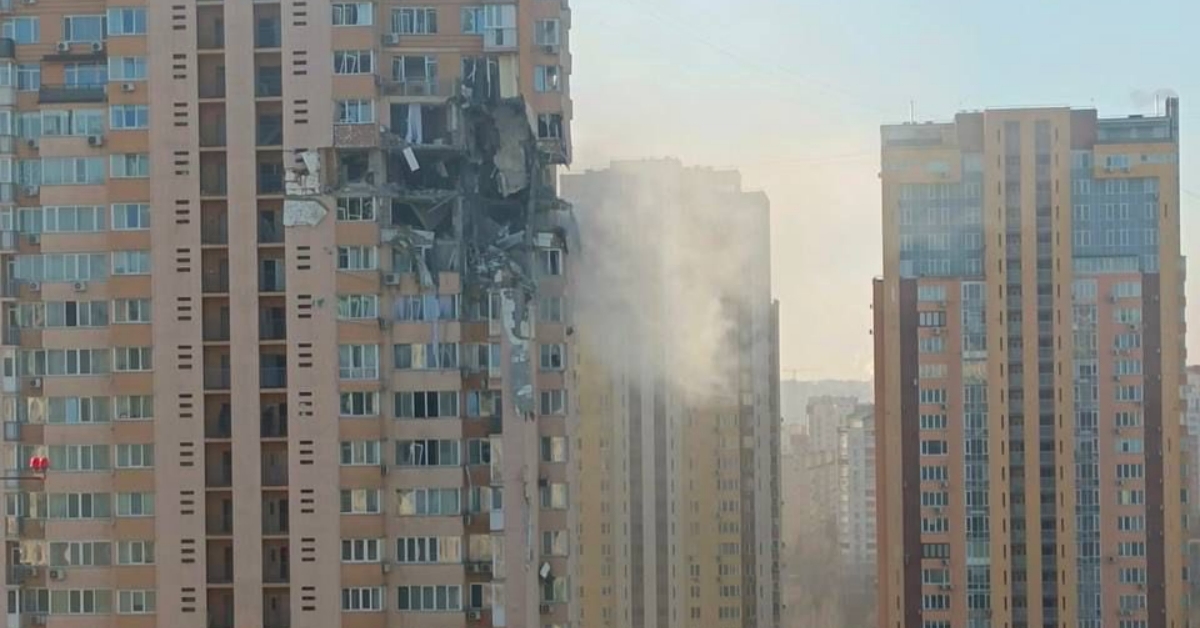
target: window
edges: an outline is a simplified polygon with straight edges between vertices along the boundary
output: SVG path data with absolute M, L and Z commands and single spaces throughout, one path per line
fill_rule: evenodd
M 394 367 L 403 370 L 438 370 L 457 369 L 459 365 L 458 343 L 439 343 L 435 344 L 400 344 L 394 345 Z
M 20 325 L 27 328 L 99 328 L 107 326 L 109 321 L 108 304 L 103 301 L 47 301 L 38 303 L 22 303 L 18 309 Z
M 147 565 L 155 563 L 155 542 L 152 540 L 136 540 L 132 541 L 117 541 L 117 563 L 120 565 Z
M 414 7 L 412 8 L 401 8 L 393 10 L 391 30 L 395 33 L 412 35 L 423 34 L 437 34 L 437 13 L 435 8 L 429 7 Z
M 147 62 L 146 57 L 140 56 L 129 56 L 127 57 L 109 57 L 108 62 L 108 80 L 117 82 L 122 81 L 144 81 L 147 77 Z
M 541 370 L 561 370 L 564 368 L 566 347 L 562 344 L 540 344 L 540 366 Z
M 133 372 L 148 371 L 152 370 L 152 347 L 118 347 L 114 349 L 114 372 Z
M 110 156 L 110 177 L 115 178 L 144 178 L 149 176 L 150 164 L 148 153 L 125 153 L 123 154 L 115 154 Z
M 154 464 L 154 444 L 117 444 L 117 469 L 153 468 Z
M 394 304 L 394 316 L 397 320 L 404 321 L 454 320 L 458 318 L 459 308 L 458 295 L 427 295 L 423 296 L 415 295 L 405 295 L 397 298 Z
M 375 489 L 343 489 L 340 493 L 340 513 L 345 514 L 378 514 L 380 510 L 379 490 Z
M 51 493 L 47 495 L 48 509 L 48 515 L 50 519 L 74 520 L 79 519 L 106 519 L 111 517 L 111 496 L 106 493 Z
M 540 414 L 545 416 L 560 415 L 565 415 L 567 412 L 567 390 L 556 389 L 554 390 L 545 390 L 540 392 Z
M 110 129 L 115 130 L 148 129 L 148 105 L 114 105 L 110 107 Z
M 360 295 L 339 295 L 338 300 L 338 318 L 342 320 L 374 320 L 379 317 L 378 306 L 378 295 L 370 294 Z
M 72 110 L 45 110 L 41 111 L 40 132 L 42 136 L 76 136 L 99 135 L 104 132 L 104 111 L 99 109 L 76 109 Z
M 918 313 L 918 323 L 920 327 L 944 327 L 946 323 L 945 311 L 923 311 Z
M 98 42 L 106 39 L 105 26 L 105 15 L 87 15 L 85 16 L 67 16 L 63 18 L 62 40 L 69 42 Z
M 108 81 L 107 72 L 108 66 L 106 62 L 82 62 L 78 63 L 67 63 L 64 67 L 64 83 L 70 86 L 102 88 Z
M 404 467 L 425 466 L 429 467 L 438 466 L 460 466 L 461 446 L 460 441 L 453 439 L 421 439 L 419 440 L 401 440 L 396 442 L 396 465 Z
M 921 388 L 919 391 L 919 402 L 922 404 L 946 404 L 946 393 L 945 389 L 933 388 Z
M 460 492 L 458 488 L 414 488 L 397 490 L 398 508 L 398 514 L 402 516 L 447 516 L 460 514 L 461 507 Z
M 348 222 L 372 222 L 376 220 L 376 203 L 374 197 L 342 197 L 337 199 L 337 220 Z
M 943 491 L 922 491 L 920 495 L 921 497 L 921 505 L 924 507 L 945 507 L 949 505 L 949 500 L 948 493 Z
M 541 599 L 543 603 L 562 603 L 567 601 L 568 595 L 567 579 L 563 577 L 545 579 L 542 583 Z M 738 609 L 730 608 L 731 611 Z
M 561 483 L 550 483 L 539 487 L 541 509 L 557 509 L 559 510 L 568 508 L 568 485 Z
M 348 51 L 334 51 L 333 73 L 340 75 L 357 75 L 374 73 L 374 54 L 372 50 L 352 50 Z
M 947 441 L 943 440 L 923 440 L 921 443 L 921 455 L 927 456 L 944 455 L 948 454 L 948 448 Z
M 379 345 L 339 345 L 339 378 L 344 379 L 377 379 L 379 375 Z
M 114 402 L 116 415 L 117 420 L 148 420 L 153 418 L 153 395 L 136 395 L 134 396 L 120 396 L 116 397 Z
M 341 446 L 341 465 L 346 466 L 367 466 L 380 464 L 380 443 L 376 441 L 342 441 Z
M 376 270 L 378 266 L 377 248 L 372 246 L 338 246 L 338 270 L 356 271 Z
M 373 4 L 369 2 L 337 2 L 332 4 L 332 26 L 369 26 L 373 24 Z
M 919 353 L 927 354 L 934 353 L 940 353 L 944 351 L 945 347 L 944 337 L 940 336 L 933 336 L 931 337 L 922 337 L 918 339 Z
M 78 472 L 101 471 L 109 470 L 111 466 L 109 445 L 50 445 L 48 454 L 53 470 L 58 471 Z
M 402 537 L 397 539 L 397 563 L 460 563 L 462 559 L 461 552 L 461 537 Z
M 562 261 L 562 251 L 558 249 L 539 249 L 540 270 L 542 274 L 546 276 L 558 276 L 563 274 Z
M 398 587 L 398 609 L 402 611 L 441 612 L 454 612 L 462 610 L 461 585 L 408 585 Z
M 459 416 L 458 391 L 417 391 L 415 392 L 400 392 L 395 395 L 394 411 L 397 418 L 415 418 L 419 419 L 442 418 L 453 418 Z
M 373 101 L 364 99 L 355 99 L 353 100 L 343 100 L 337 101 L 337 111 L 335 124 L 351 125 L 364 124 L 374 124 L 374 106 Z M 340 202 L 339 204 L 339 215 L 340 213 Z
M 1118 438 L 1116 441 L 1116 453 L 1143 453 L 1143 443 L 1142 439 L 1126 438 Z
M 341 589 L 342 610 L 348 612 L 379 612 L 384 610 L 384 604 L 383 599 L 384 595 L 382 587 L 356 587 Z
M 150 228 L 150 205 L 145 203 L 116 203 L 111 206 L 112 218 L 112 230 L 146 230 Z
M 921 430 L 943 430 L 947 428 L 947 417 L 943 414 L 921 414 L 919 420 L 919 425 Z
M 467 440 L 468 465 L 486 465 L 491 464 L 492 458 L 491 439 L 476 438 Z
M 1118 427 L 1136 427 L 1142 424 L 1141 412 L 1117 412 L 1115 416 L 1115 425 Z
M 376 416 L 378 413 L 378 393 L 372 392 L 344 392 L 340 394 L 340 412 L 341 416 Z
M 922 533 L 947 533 L 949 530 L 948 520 L 944 517 L 935 517 L 933 518 L 922 518 Z
M 156 612 L 156 592 L 153 590 L 120 590 L 118 593 L 118 613 L 123 614 L 152 614 Z
M 350 563 L 375 563 L 380 562 L 382 554 L 381 547 L 382 543 L 380 539 L 342 539 L 342 561 Z
M 24 16 L 20 17 L 14 17 L 4 22 L 2 28 L 0 28 L 0 36 L 7 38 L 14 39 L 16 44 L 32 44 L 40 42 L 40 27 L 39 18 L 35 16 Z
M 543 436 L 541 439 L 541 461 L 551 463 L 559 463 L 567 461 L 567 449 L 568 445 L 565 437 L 549 436 Z
M 108 34 L 110 37 L 119 36 L 142 35 L 147 34 L 147 10 L 143 7 L 108 8 L 107 21 Z
M 116 513 L 118 517 L 134 517 L 153 516 L 155 511 L 154 504 L 154 493 L 147 493 L 136 492 L 132 493 L 116 493 Z
M 486 417 L 499 416 L 500 410 L 501 392 L 494 390 L 485 390 L 483 391 L 468 391 L 465 393 L 466 405 L 466 416 L 471 417 Z
M 60 157 L 50 158 L 41 158 L 40 164 L 41 180 L 41 185 L 91 185 L 102 184 L 105 179 L 105 169 L 103 157 Z
M 1118 542 L 1118 555 L 1124 557 L 1140 557 L 1146 555 L 1146 546 L 1145 542 Z
M 1117 401 L 1135 402 L 1142 400 L 1142 386 L 1138 385 L 1119 385 L 1115 387 L 1115 397 Z
M 462 7 L 460 16 L 461 32 L 465 34 L 481 35 L 484 31 L 484 8 L 479 6 Z
M 46 400 L 45 417 L 46 422 L 52 424 L 66 424 L 71 425 L 80 424 L 107 423 L 110 419 L 108 399 L 103 397 L 51 397 Z
M 538 139 L 559 139 L 563 138 L 563 122 L 561 113 L 544 113 L 538 115 L 537 119 L 538 127 Z
M 99 232 L 105 229 L 105 212 L 102 206 L 48 206 L 41 208 L 20 208 L 18 217 L 24 231 L 28 233 L 66 233 Z
M 568 549 L 568 533 L 564 530 L 547 530 L 542 532 L 542 554 L 545 556 L 566 556 Z
M 541 65 L 535 66 L 534 81 L 534 85 L 535 91 L 542 92 L 555 92 L 560 91 L 560 66 L 554 65 L 547 66 Z
M 551 296 L 547 297 L 542 297 L 539 301 L 539 305 L 537 314 L 540 322 L 548 322 L 559 323 L 564 322 L 564 301 L 563 297 L 557 296 Z
M 1145 491 L 1141 490 L 1134 490 L 1125 489 L 1117 491 L 1117 505 L 1140 505 L 1145 503 Z
M 107 374 L 110 370 L 110 355 L 108 349 L 41 349 L 22 352 L 21 363 L 25 365 L 26 374 L 30 376 L 70 376 Z
M 100 589 L 62 589 L 50 591 L 50 614 L 84 615 L 93 614 L 108 614 L 112 613 L 111 596 L 111 591 Z
M 1137 516 L 1118 516 L 1117 518 L 1119 531 L 1143 531 L 1145 528 L 1145 520 L 1144 516 L 1139 515 Z
M 560 23 L 558 19 L 541 19 L 536 21 L 535 26 L 535 44 L 541 46 L 556 46 L 560 45 Z
M 27 63 L 16 66 L 16 85 L 18 90 L 23 91 L 38 91 L 40 88 L 40 65 L 36 63 Z M 36 113 L 29 113 L 20 115 L 29 115 L 38 120 L 38 131 L 35 136 L 40 136 L 40 116 Z
M 920 465 L 920 477 L 921 481 L 948 481 L 948 467 L 944 465 Z

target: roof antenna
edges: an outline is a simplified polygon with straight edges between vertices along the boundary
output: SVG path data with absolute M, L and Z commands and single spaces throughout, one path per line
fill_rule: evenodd
M 915 101 L 910 100 L 910 108 L 909 112 L 910 116 L 910 124 L 916 124 L 915 115 Z

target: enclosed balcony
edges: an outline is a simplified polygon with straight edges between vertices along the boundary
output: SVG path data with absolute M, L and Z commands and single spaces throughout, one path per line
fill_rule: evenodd
M 225 347 L 206 347 L 204 374 L 204 386 L 206 390 L 229 390 L 232 382 L 229 349 Z
M 260 300 L 259 315 L 259 334 L 260 340 L 268 341 L 285 340 L 287 336 L 287 319 L 286 310 L 283 304 L 283 297 L 264 297 Z
M 263 199 L 259 204 L 257 227 L 257 239 L 259 244 L 283 244 L 285 231 L 282 222 L 282 201 L 275 199 Z
M 258 57 L 275 57 L 270 61 L 256 61 L 255 76 L 255 97 L 260 98 L 278 98 L 282 96 L 282 69 L 279 63 L 277 55 L 262 55 Z
M 266 101 L 268 102 L 258 102 L 256 108 L 256 146 L 261 147 L 279 147 L 283 145 L 283 117 L 282 106 L 280 102 Z
M 228 245 L 228 209 L 225 201 L 202 201 L 201 206 L 201 243 L 205 245 Z
M 263 394 L 264 399 L 262 408 L 260 412 L 260 438 L 265 439 L 275 439 L 286 438 L 288 433 L 288 417 L 286 396 L 279 393 Z
M 263 499 L 262 508 L 262 535 L 267 536 L 276 536 L 289 534 L 289 502 L 286 496 L 268 496 Z
M 201 55 L 198 59 L 198 90 L 200 99 L 220 99 L 226 96 L 226 74 L 223 55 Z
M 261 249 L 261 257 L 259 261 L 259 291 L 263 293 L 281 293 L 286 291 L 286 273 L 283 252 L 277 249 Z
M 54 84 L 42 83 L 39 88 L 39 104 L 82 103 L 104 103 L 107 99 L 107 83 L 88 83 Z
M 205 342 L 228 342 L 230 338 L 230 307 L 227 301 L 209 301 L 204 304 L 202 325 L 203 329 L 203 338 Z
M 289 592 L 285 589 L 273 589 L 263 593 L 263 628 L 291 628 L 290 613 L 291 606 Z
M 255 32 L 254 38 L 255 48 L 264 49 L 271 49 L 280 48 L 282 41 L 281 15 L 279 3 L 254 5 Z
M 284 167 L 281 153 L 275 152 L 260 153 L 257 165 L 257 194 L 262 195 L 281 195 L 284 191 Z
M 288 583 L 290 579 L 290 548 L 287 540 L 264 540 L 262 552 L 262 575 L 264 583 L 277 584 Z
M 221 102 L 204 102 L 199 104 L 200 124 L 200 147 L 205 148 L 221 148 L 227 146 L 227 131 L 225 105 Z
M 202 292 L 212 294 L 229 293 L 229 259 L 227 250 L 222 249 L 202 250 Z
M 266 345 L 263 349 L 271 349 L 271 351 L 260 354 L 260 387 L 266 389 L 274 389 L 285 388 L 287 384 L 287 359 L 285 349 L 278 345 Z
M 228 536 L 233 534 L 233 523 L 234 519 L 232 495 L 228 492 L 213 492 L 206 497 L 205 511 L 206 521 L 206 533 L 211 536 Z
M 211 489 L 230 488 L 232 484 L 233 466 L 231 443 L 210 442 L 205 445 L 205 473 L 206 487 Z
M 197 48 L 202 51 L 217 50 L 223 49 L 225 45 L 224 14 L 222 5 L 199 5 L 196 9 Z
M 212 397 L 205 402 L 205 438 L 210 439 L 229 439 L 232 435 L 232 416 L 231 403 L 228 397 Z
M 233 547 L 232 540 L 226 539 L 209 539 L 207 543 L 207 583 L 212 584 L 232 584 L 234 570 Z
M 235 628 L 234 616 L 235 610 L 235 591 L 228 589 L 209 589 L 207 597 L 207 605 L 206 609 L 208 620 L 205 628 Z
M 228 176 L 226 155 L 222 152 L 209 152 L 200 154 L 200 176 L 201 196 L 222 197 L 227 194 Z
M 262 444 L 261 467 L 261 481 L 263 487 L 283 487 L 288 485 L 288 455 L 287 442 L 267 442 Z

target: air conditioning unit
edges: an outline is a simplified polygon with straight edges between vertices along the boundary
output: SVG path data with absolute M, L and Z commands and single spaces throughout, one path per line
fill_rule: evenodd
M 34 281 L 30 281 L 27 285 L 31 292 L 39 292 L 41 288 L 40 282 Z
M 383 41 L 385 45 L 400 45 L 401 37 L 399 33 L 386 33 L 383 37 Z
M 40 186 L 33 185 L 23 187 L 23 191 L 26 196 L 38 196 L 40 193 Z
M 97 53 L 105 51 L 105 43 L 102 41 L 95 41 L 97 42 L 92 42 L 91 47 L 92 51 Z
M 27 140 L 27 144 L 29 148 L 34 150 L 38 149 L 39 145 L 37 139 L 32 139 L 32 138 Z
M 466 614 L 467 620 L 472 621 L 477 621 L 481 619 L 482 615 L 481 611 L 477 610 L 468 610 Z
M 136 88 L 136 84 L 131 82 L 121 84 L 121 91 L 128 93 L 134 92 Z
M 48 573 L 51 580 L 66 580 L 66 570 L 62 569 L 50 569 Z
M 949 485 L 948 481 L 941 481 L 940 486 L 942 488 L 947 488 L 950 486 Z
M 31 378 L 29 384 L 31 389 L 38 390 L 42 389 L 42 378 L 38 377 L 33 377 L 35 378 Z
M 400 284 L 402 275 L 401 273 L 386 273 L 384 276 L 384 284 L 391 286 L 396 286 Z
M 56 50 L 59 52 L 69 52 L 71 47 L 69 42 L 61 41 L 56 43 Z
M 88 283 L 84 281 L 80 281 L 73 284 L 74 290 L 77 292 L 86 292 L 88 288 Z
M 104 137 L 101 135 L 89 135 L 87 141 L 89 146 L 96 147 L 103 146 L 104 142 Z
M 551 44 L 543 45 L 543 53 L 553 55 L 558 54 L 559 50 L 559 46 Z
M 41 241 L 41 234 L 33 233 L 35 234 L 28 234 L 26 238 L 28 244 L 33 245 L 40 245 Z
M 943 584 L 939 586 L 939 590 L 945 591 L 949 591 L 952 590 L 952 585 L 948 584 Z

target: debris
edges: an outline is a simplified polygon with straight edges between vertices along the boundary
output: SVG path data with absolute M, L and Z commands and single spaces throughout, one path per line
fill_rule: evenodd
M 315 226 L 321 222 L 328 212 L 322 203 L 316 200 L 296 199 L 285 199 L 283 207 L 283 227 L 308 226 Z
M 411 146 L 404 148 L 402 153 L 410 170 L 414 172 L 418 171 L 420 168 L 415 152 Z M 441 173 L 445 172 L 444 164 L 441 168 Z

